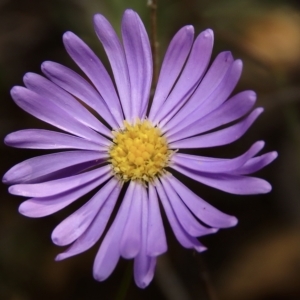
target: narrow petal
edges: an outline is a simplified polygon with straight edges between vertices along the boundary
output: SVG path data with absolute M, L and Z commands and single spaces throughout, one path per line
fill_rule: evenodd
M 189 125 L 203 117 L 207 115 L 211 112 L 217 108 L 223 103 L 224 103 L 233 91 L 240 78 L 242 71 L 242 64 L 241 60 L 235 60 L 232 64 L 226 74 L 223 78 L 220 83 L 212 93 L 204 100 L 200 98 L 202 95 L 197 96 L 198 94 L 196 91 L 193 97 L 198 97 L 199 106 L 193 110 L 185 119 L 180 122 L 180 124 L 183 128 Z M 173 118 L 177 119 L 177 115 Z
M 175 214 L 179 222 L 186 232 L 191 236 L 198 237 L 209 234 L 214 233 L 218 230 L 214 228 L 208 228 L 200 224 L 185 205 L 180 198 L 166 179 L 167 176 L 164 176 L 161 180 L 163 187 L 172 207 Z
M 241 121 L 229 127 L 210 133 L 177 141 L 170 143 L 170 147 L 173 149 L 177 149 L 179 148 L 183 149 L 192 148 L 204 148 L 225 145 L 233 142 L 240 138 L 247 131 L 257 118 L 264 110 L 261 108 L 257 108 L 248 116 Z
M 152 121 L 159 110 L 162 104 L 167 98 L 179 75 L 180 74 L 191 48 L 193 41 L 194 34 L 194 30 L 193 26 L 189 25 L 180 29 L 175 35 L 171 41 L 166 52 L 162 65 L 153 101 L 149 115 L 149 119 Z
M 11 184 L 23 183 L 32 182 L 44 176 L 68 167 L 90 161 L 95 161 L 95 165 L 98 160 L 102 160 L 107 157 L 107 154 L 96 151 L 69 151 L 67 152 L 62 152 L 45 155 L 32 158 L 24 161 L 18 164 L 13 167 L 5 174 L 3 178 L 3 182 Z
M 133 183 L 134 187 L 134 194 L 135 196 L 131 204 L 128 216 L 122 235 L 120 242 L 120 253 L 123 258 L 129 259 L 133 258 L 137 255 L 140 250 L 142 241 L 141 242 L 142 220 L 142 207 L 144 199 L 143 198 L 144 193 L 142 185 L 138 183 Z
M 80 174 L 64 178 L 36 184 L 20 184 L 14 185 L 9 188 L 9 193 L 16 195 L 28 197 L 34 197 L 38 198 L 43 197 L 47 197 L 59 194 L 89 183 L 106 174 L 111 172 L 111 166 L 107 165 L 100 168 Z
M 87 150 L 102 151 L 107 151 L 107 146 L 101 146 L 97 143 L 74 136 L 63 133 L 48 130 L 40 129 L 25 129 L 11 133 L 6 136 L 4 141 L 6 145 L 13 147 L 19 148 L 36 149 L 76 149 Z
M 224 159 L 216 160 L 218 159 L 210 160 L 212 158 L 205 158 L 202 160 L 200 156 L 194 155 L 187 155 L 179 153 L 175 153 L 172 157 L 172 163 L 191 170 L 196 172 L 201 171 L 199 172 L 218 173 L 228 173 L 233 171 L 239 168 L 244 165 L 247 161 L 259 152 L 264 146 L 264 142 L 260 141 L 254 144 L 250 149 L 243 154 L 235 158 L 231 159 Z
M 75 62 L 88 77 L 94 85 L 100 94 L 103 98 L 112 114 L 116 119 L 119 126 L 121 127 L 123 123 L 123 116 L 121 106 L 118 97 L 111 79 L 108 73 L 99 59 L 91 49 L 78 37 L 74 34 L 70 32 L 66 32 L 63 37 L 63 41 L 66 49 L 68 53 Z
M 98 179 L 84 185 L 67 192 L 60 194 L 48 197 L 40 198 L 33 198 L 25 201 L 21 204 L 19 208 L 19 212 L 24 215 L 29 217 L 36 218 L 47 216 L 56 212 L 62 209 L 89 192 L 100 185 L 111 177 L 110 173 L 98 178 Z
M 147 287 L 153 279 L 156 265 L 156 258 L 147 256 L 144 252 L 144 251 L 141 253 L 135 258 L 134 263 L 134 276 L 135 282 L 138 287 L 143 289 Z
M 85 251 L 92 247 L 101 237 L 106 227 L 110 217 L 120 193 L 122 186 L 114 176 L 108 184 L 114 185 L 114 188 L 111 193 L 108 197 L 92 222 L 83 234 L 64 252 L 59 254 L 56 258 L 57 261 L 76 255 Z M 103 191 L 101 189 L 100 193 Z
M 213 46 L 213 30 L 208 29 L 199 34 L 194 43 L 190 54 L 182 73 L 172 91 L 159 111 L 157 115 L 154 120 L 154 123 L 160 123 L 162 127 L 165 124 L 175 115 L 185 102 L 189 98 L 196 88 L 204 75 L 210 60 Z
M 152 257 L 157 256 L 167 251 L 167 244 L 165 232 L 159 207 L 158 201 L 157 194 L 153 185 L 149 184 L 149 197 L 148 201 L 149 209 L 148 225 L 147 240 L 147 249 L 146 254 Z
M 141 288 L 145 288 L 151 281 L 153 279 L 156 262 L 156 258 L 150 257 L 146 253 L 147 249 L 147 245 L 148 225 L 149 224 L 148 219 L 148 203 L 149 199 L 148 199 L 146 190 L 143 187 L 142 212 L 142 217 L 141 244 L 141 248 L 138 254 L 134 260 L 134 278 L 137 285 Z M 156 239 L 160 239 L 159 235 Z
M 242 117 L 249 112 L 252 108 L 255 102 L 256 98 L 256 94 L 251 91 L 244 91 L 234 96 L 216 109 L 204 117 L 197 120 L 193 123 L 186 127 L 182 128 L 179 126 L 166 134 L 169 142 L 185 138 L 208 131 L 219 127 L 234 121 Z
M 133 122 L 133 118 L 137 117 L 141 118 L 149 98 L 150 90 L 152 79 L 152 57 L 150 45 L 147 33 L 141 20 L 137 13 L 129 9 L 124 12 L 121 29 L 124 47 L 127 63 L 129 67 L 129 73 L 131 89 L 131 107 L 130 118 Z
M 269 164 L 274 160 L 277 158 L 278 154 L 276 151 L 272 151 L 274 152 L 270 152 L 257 157 L 252 158 L 248 161 L 241 167 L 233 172 L 235 174 L 245 175 L 253 173 L 258 171 L 263 168 Z
M 132 101 L 131 99 L 130 82 L 128 68 L 124 50 L 117 35 L 115 31 L 111 25 L 104 16 L 98 14 L 94 16 L 94 27 L 95 31 L 105 50 L 109 60 L 114 76 L 119 96 L 122 106 L 124 113 L 126 119 L 130 118 L 130 110 Z
M 229 193 L 241 195 L 258 194 L 262 194 L 267 193 L 271 191 L 271 186 L 268 182 L 264 180 L 259 178 L 228 174 L 218 174 L 199 172 L 195 172 L 185 168 L 177 165 L 173 165 L 172 168 L 181 173 L 195 180 L 204 184 L 215 188 Z
M 98 214 L 101 214 L 102 219 L 106 219 L 106 224 L 110 216 L 112 210 L 115 204 L 117 197 L 113 197 L 113 201 L 109 206 L 109 210 L 102 209 L 105 203 L 110 200 L 110 196 L 114 190 L 119 190 L 117 194 L 119 194 L 120 190 L 120 186 L 116 180 L 111 180 L 103 186 L 91 199 L 75 212 L 68 217 L 59 224 L 53 231 L 51 236 L 52 240 L 56 245 L 63 246 L 70 244 L 80 237 L 90 226 L 93 221 Z
M 98 143 L 105 146 L 109 145 L 110 141 L 108 140 L 91 129 L 80 123 L 64 111 L 54 103 L 47 101 L 39 95 L 23 87 L 15 86 L 11 91 L 11 95 L 17 105 L 25 111 L 39 119 L 52 125 L 63 130 L 81 137 Z
M 237 219 L 234 217 L 226 214 L 220 211 L 209 204 L 190 190 L 179 180 L 173 176 L 168 176 L 166 179 L 172 186 L 177 193 L 187 206 L 193 213 L 194 215 L 206 224 L 213 227 L 219 228 L 223 228 L 235 226 L 237 223 Z
M 186 248 L 194 248 L 196 251 L 201 252 L 205 250 L 207 249 L 196 239 L 196 238 L 189 235 L 184 229 L 179 222 L 171 206 L 168 198 L 159 180 L 155 180 L 155 186 L 161 201 L 174 234 L 181 245 Z
M 134 185 L 131 181 L 127 190 L 123 200 L 121 206 L 113 223 L 109 229 L 103 241 L 97 254 L 94 262 L 93 271 L 94 278 L 99 281 L 103 281 L 108 278 L 113 271 L 120 257 L 120 240 L 122 236 L 123 229 L 127 221 L 132 201 L 134 201 Z
M 47 79 L 37 74 L 33 73 L 26 73 L 23 79 L 24 83 L 28 89 L 36 93 L 40 96 L 46 101 L 54 103 L 60 108 L 72 117 L 77 120 L 81 123 L 95 130 L 108 137 L 112 138 L 112 134 L 110 130 L 104 125 L 92 114 L 81 104 L 72 96 L 61 88 Z
M 233 62 L 233 58 L 230 52 L 222 52 L 217 56 L 209 69 L 201 82 L 195 92 L 186 104 L 181 109 L 177 114 L 175 118 L 171 119 L 164 127 L 164 130 L 167 131 L 175 127 L 187 118 L 193 112 L 200 107 L 203 102 L 213 93 L 224 79 L 227 73 Z
M 82 101 L 87 105 L 96 111 L 111 127 L 116 128 L 118 124 L 109 109 L 106 103 L 101 96 L 90 83 L 89 83 L 82 77 L 78 74 L 72 70 L 60 64 L 51 61 L 47 61 L 42 64 L 41 68 L 43 73 L 54 83 L 59 86 L 66 91 Z

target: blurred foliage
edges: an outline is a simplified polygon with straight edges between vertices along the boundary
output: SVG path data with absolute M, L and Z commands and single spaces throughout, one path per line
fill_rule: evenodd
M 280 153 L 277 161 L 258 174 L 272 183 L 274 189 L 269 195 L 244 197 L 229 195 L 186 180 L 188 186 L 206 200 L 222 210 L 239 218 L 238 226 L 201 239 L 209 250 L 200 255 L 180 247 L 167 226 L 169 251 L 159 259 L 154 282 L 145 290 L 139 290 L 127 272 L 133 262 L 122 260 L 111 277 L 101 284 L 92 279 L 92 265 L 97 246 L 85 253 L 62 262 L 55 262 L 54 257 L 62 250 L 51 243 L 50 235 L 52 230 L 60 221 L 74 210 L 75 205 L 43 220 L 29 219 L 19 215 L 17 209 L 22 199 L 8 195 L 6 186 L 1 185 L 0 224 L 0 300 L 59 299 L 166 299 L 174 300 L 208 299 L 203 280 L 209 276 L 217 300 L 300 300 L 300 203 L 299 199 L 300 189 L 300 85 L 300 9 L 298 1 L 270 0 L 158 0 L 158 13 L 160 61 L 173 34 L 183 25 L 194 24 L 197 33 L 206 28 L 212 28 L 215 33 L 214 57 L 218 51 L 231 50 L 234 56 L 243 60 L 245 69 L 236 91 L 253 88 L 258 94 L 257 105 L 265 107 L 265 112 L 244 137 L 233 145 L 210 150 L 210 156 L 231 157 L 246 150 L 254 140 L 266 140 L 266 151 L 276 150 Z M 63 32 L 70 30 L 81 36 L 99 55 L 109 69 L 105 55 L 93 31 L 92 16 L 97 12 L 104 14 L 119 31 L 122 14 L 125 8 L 130 7 L 139 12 L 149 32 L 150 15 L 146 0 L 50 0 L 0 0 L 0 38 L 1 140 L 8 133 L 21 128 L 48 128 L 46 125 L 23 112 L 10 100 L 9 91 L 13 85 L 22 84 L 22 76 L 29 71 L 39 72 L 40 64 L 46 60 L 54 60 L 78 70 L 64 50 L 61 39 Z M 1 173 L 22 160 L 43 153 L 38 151 L 10 149 L 1 143 Z

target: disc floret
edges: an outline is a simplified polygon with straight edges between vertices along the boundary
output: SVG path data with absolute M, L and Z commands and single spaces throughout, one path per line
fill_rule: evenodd
M 114 174 L 123 181 L 133 180 L 137 180 L 145 182 L 153 181 L 154 178 L 162 175 L 169 162 L 170 157 L 173 151 L 169 150 L 166 138 L 162 134 L 161 130 L 157 127 L 154 127 L 150 121 L 146 120 L 141 121 L 137 120 L 135 124 L 130 124 L 126 121 L 124 121 L 124 129 L 117 131 L 113 131 L 114 138 L 112 147 L 109 149 L 110 160 Z

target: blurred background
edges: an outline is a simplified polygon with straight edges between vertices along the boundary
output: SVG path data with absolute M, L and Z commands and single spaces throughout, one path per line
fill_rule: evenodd
M 197 33 L 207 28 L 213 28 L 215 35 L 214 58 L 219 51 L 231 50 L 235 58 L 241 58 L 244 63 L 244 72 L 235 92 L 247 89 L 254 89 L 258 95 L 257 106 L 264 106 L 265 112 L 243 138 L 231 145 L 210 150 L 209 156 L 233 157 L 245 151 L 255 140 L 266 140 L 265 152 L 275 150 L 279 152 L 278 159 L 257 175 L 266 179 L 273 185 L 271 194 L 254 196 L 239 196 L 226 194 L 186 180 L 186 184 L 210 203 L 227 213 L 238 217 L 240 223 L 235 227 L 201 239 L 209 250 L 201 254 L 180 247 L 167 225 L 169 251 L 159 259 L 154 280 L 146 290 L 137 289 L 131 277 L 132 261 L 121 260 L 111 277 L 101 284 L 92 278 L 92 264 L 99 244 L 85 253 L 61 262 L 55 262 L 54 257 L 63 250 L 52 244 L 50 235 L 56 225 L 83 203 L 86 199 L 54 215 L 41 219 L 28 219 L 17 212 L 22 199 L 8 194 L 6 185 L 1 184 L 0 221 L 0 299 L 9 300 L 68 299 L 156 299 L 179 300 L 199 299 L 220 300 L 300 300 L 300 137 L 300 8 L 298 0 L 158 0 L 158 33 L 160 61 L 172 36 L 182 25 L 193 24 Z M 22 85 L 22 76 L 29 71 L 40 73 L 40 64 L 46 60 L 54 60 L 77 70 L 63 48 L 61 37 L 65 31 L 72 30 L 90 45 L 108 66 L 104 52 L 93 31 L 92 16 L 98 12 L 104 14 L 119 32 L 121 17 L 125 8 L 132 8 L 138 12 L 150 32 L 150 11 L 145 0 L 0 0 L 0 90 L 1 94 L 0 129 L 1 140 L 10 132 L 25 128 L 46 128 L 46 125 L 27 114 L 17 107 L 10 98 L 9 91 L 13 85 Z M 8 148 L 1 142 L 1 175 L 18 162 L 46 152 Z

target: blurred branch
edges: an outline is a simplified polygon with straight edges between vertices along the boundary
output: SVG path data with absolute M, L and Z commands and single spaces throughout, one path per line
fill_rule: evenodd
M 153 58 L 153 84 L 152 88 L 155 88 L 158 78 L 158 66 L 159 62 L 158 55 L 158 47 L 159 45 L 157 39 L 157 0 L 147 0 L 147 5 L 149 6 L 150 10 L 151 18 L 150 16 L 151 22 L 151 47 Z
M 300 87 L 296 86 L 293 87 L 289 86 L 290 87 L 279 89 L 280 90 L 275 90 L 275 92 L 264 95 L 263 95 L 259 97 L 260 101 L 266 109 L 272 109 L 280 107 L 280 106 L 298 102 L 300 101 Z
M 183 300 L 181 299 L 189 300 L 191 299 L 186 289 L 181 280 L 178 276 L 176 271 L 173 267 L 167 255 L 159 257 L 156 272 L 156 282 L 161 289 L 162 292 L 167 300 Z
M 202 255 L 199 255 L 199 259 L 197 260 L 200 268 L 200 277 L 203 283 L 205 290 L 205 292 L 208 298 L 208 300 L 217 300 L 217 298 L 216 294 L 214 290 L 214 287 L 211 281 L 211 279 L 207 270 L 207 268 L 201 256 Z

